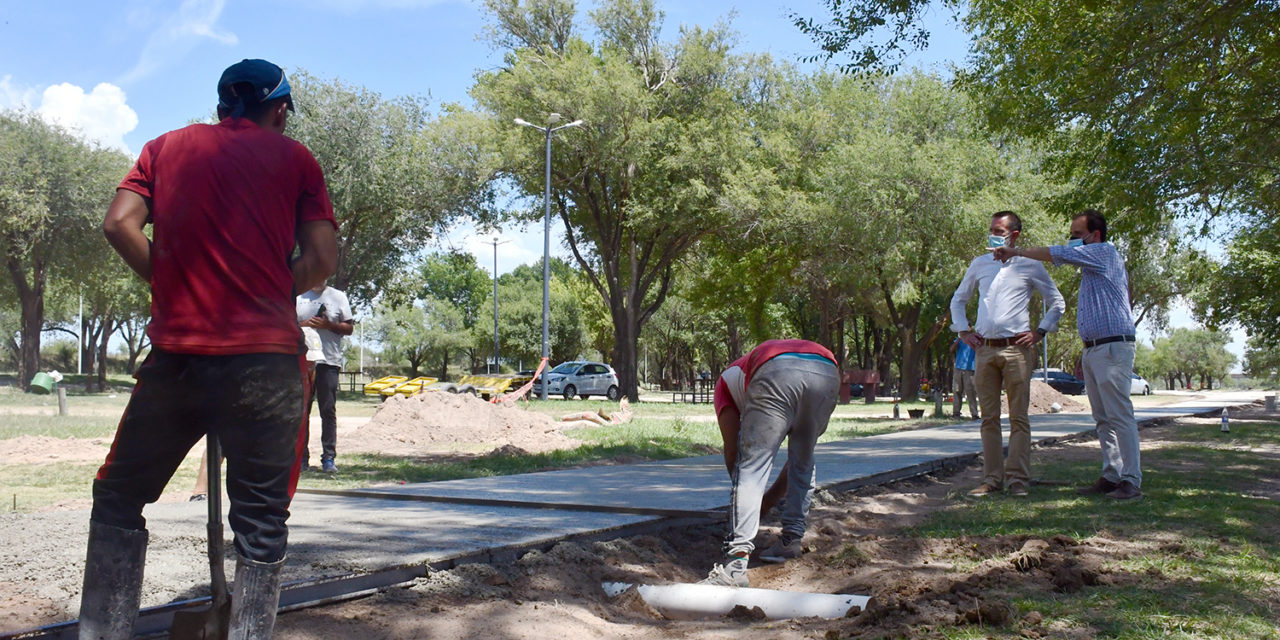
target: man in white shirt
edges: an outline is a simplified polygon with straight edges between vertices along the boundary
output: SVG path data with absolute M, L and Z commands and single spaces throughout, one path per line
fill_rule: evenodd
M 313 346 L 308 344 L 309 360 L 314 362 L 313 389 L 307 412 L 309 422 L 311 402 L 318 400 L 322 424 L 321 439 L 322 446 L 321 469 L 324 473 L 336 473 L 336 396 L 339 380 L 339 373 L 344 363 L 341 346 L 342 337 L 353 334 L 354 323 L 348 300 L 344 292 L 322 284 L 297 296 L 296 311 L 299 324 L 304 330 L 311 329 L 318 335 L 322 358 L 313 361 Z M 302 468 L 309 468 L 309 450 L 304 447 Z
M 973 496 L 985 496 L 1007 488 L 1011 495 L 1026 496 L 1030 482 L 1030 447 L 1029 396 L 1031 371 L 1034 364 L 1034 346 L 1048 331 L 1054 331 L 1065 308 L 1065 301 L 1041 261 L 1015 257 L 1005 262 L 996 261 L 990 254 L 983 254 L 971 262 L 951 301 L 952 328 L 962 340 L 976 350 L 975 380 L 982 419 L 981 434 L 983 448 L 984 478 L 982 484 L 969 493 Z M 993 214 L 987 248 L 1015 247 L 1022 228 L 1021 219 L 1010 210 Z M 1029 305 L 1033 291 L 1038 291 L 1049 307 L 1038 328 L 1033 331 L 1030 326 Z M 1010 431 L 1007 460 L 1004 455 L 1000 417 L 1002 387 L 1008 396 Z M 970 327 L 965 308 L 976 287 L 979 293 L 977 321 Z

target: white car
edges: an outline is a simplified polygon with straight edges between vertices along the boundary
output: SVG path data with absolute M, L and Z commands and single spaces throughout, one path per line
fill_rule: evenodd
M 585 400 L 593 395 L 606 397 L 610 400 L 617 400 L 620 396 L 616 372 L 607 364 L 596 362 L 573 361 L 560 364 L 545 374 L 548 395 L 561 395 L 567 400 L 576 395 Z M 535 381 L 532 390 L 534 396 L 541 396 L 542 379 Z
M 1131 388 L 1130 395 L 1150 395 L 1152 392 L 1150 384 L 1138 374 L 1132 373 Z

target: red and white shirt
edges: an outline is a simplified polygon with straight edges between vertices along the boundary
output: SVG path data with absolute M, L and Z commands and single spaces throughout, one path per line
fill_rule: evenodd
M 831 351 L 819 344 L 810 341 L 797 339 L 766 340 L 746 355 L 736 360 L 721 374 L 713 393 L 713 402 L 717 417 L 727 406 L 733 406 L 741 412 L 746 403 L 746 391 L 752 375 L 760 366 L 781 355 L 790 354 L 818 356 L 830 361 L 834 366 L 836 359 Z

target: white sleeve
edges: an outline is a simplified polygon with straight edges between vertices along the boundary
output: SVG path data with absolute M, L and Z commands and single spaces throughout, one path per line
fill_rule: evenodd
M 950 303 L 950 309 L 952 321 L 951 328 L 956 333 L 969 330 L 971 326 L 968 322 L 966 312 L 967 305 L 973 294 L 976 283 L 975 271 L 972 261 L 966 270 L 961 283 L 954 293 Z

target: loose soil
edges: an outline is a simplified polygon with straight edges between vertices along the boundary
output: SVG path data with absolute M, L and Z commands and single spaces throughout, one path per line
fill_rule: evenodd
M 1028 413 L 1032 415 L 1060 412 L 1080 412 L 1087 411 L 1088 407 L 1059 392 L 1044 382 L 1033 378 L 1030 387 L 1029 409 Z M 1009 414 L 1007 395 L 1001 394 L 1001 413 L 1006 419 Z M 1053 407 L 1055 403 L 1059 405 L 1057 409 Z
M 374 452 L 392 455 L 415 455 L 458 451 L 462 449 L 489 449 L 502 446 L 515 447 L 527 452 L 574 448 L 583 443 L 562 434 L 563 425 L 540 413 L 527 410 L 513 403 L 494 404 L 466 393 L 455 394 L 435 391 L 428 391 L 409 397 L 395 395 L 380 405 L 371 420 L 341 441 L 342 450 L 352 452 Z
M 284 639 L 544 638 L 708 639 L 938 637 L 941 629 L 964 625 L 1016 626 L 1028 638 L 1093 637 L 1048 623 L 1036 612 L 1019 618 L 1010 600 L 1017 591 L 1072 592 L 1088 586 L 1115 588 L 1160 576 L 1132 575 L 1109 568 L 1116 559 L 1177 541 L 1124 541 L 1100 535 L 1077 542 L 1071 537 L 977 536 L 952 539 L 925 539 L 902 533 L 940 510 L 953 508 L 964 491 L 980 482 L 980 468 L 971 465 L 885 486 L 838 493 L 821 492 L 815 497 L 803 557 L 782 565 L 752 564 L 752 586 L 787 590 L 871 595 L 876 603 L 841 620 L 762 621 L 747 612 L 708 621 L 668 621 L 632 593 L 611 600 L 601 591 L 601 581 L 649 583 L 698 581 L 720 553 L 721 525 L 695 526 L 599 542 L 563 542 L 546 551 L 530 551 L 511 564 L 466 564 L 359 600 L 281 614 L 275 637 Z M 17 630 L 75 617 L 77 589 L 63 587 L 79 569 L 64 558 L 84 551 L 62 549 L 59 541 L 71 520 L 84 527 L 85 514 L 51 512 L 0 517 L 0 630 Z M 386 446 L 441 447 L 461 433 L 435 440 L 416 432 L 405 416 L 432 409 L 410 398 L 389 404 L 358 432 L 367 444 L 382 438 Z M 1036 448 L 1035 460 L 1097 460 L 1097 443 L 1080 439 Z M 188 584 L 163 584 L 167 576 L 150 570 L 176 549 L 156 548 L 148 551 L 147 593 L 203 591 Z M 1164 446 L 1175 425 L 1143 428 L 1143 448 Z M 771 544 L 780 530 L 775 513 L 764 520 L 758 548 Z M 474 430 L 487 438 L 513 427 L 495 417 Z M 536 424 L 543 438 L 555 434 L 555 422 Z M 452 396 L 462 401 L 458 410 L 481 410 L 464 396 Z M 202 549 L 202 539 L 175 542 Z

